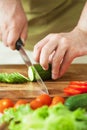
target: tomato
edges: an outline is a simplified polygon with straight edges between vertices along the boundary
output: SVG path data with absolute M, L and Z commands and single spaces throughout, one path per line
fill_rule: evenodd
M 20 106 L 21 105 L 30 103 L 26 100 L 21 99 L 17 101 L 14 106 L 16 108 Z
M 34 99 L 36 100 L 32 100 L 30 103 L 30 107 L 33 109 L 36 109 L 42 107 L 43 105 L 41 101 Z
M 14 106 L 14 104 L 12 100 L 8 99 L 1 99 L 0 102 L 0 112 L 3 113 L 5 109 L 9 108 Z
M 83 93 L 87 92 L 87 86 L 81 85 L 69 85 L 68 87 L 81 91 Z
M 83 93 L 79 90 L 77 90 L 75 89 L 70 87 L 66 87 L 65 89 L 64 87 L 64 93 L 67 95 L 75 95 Z
M 60 103 L 64 104 L 65 99 L 63 97 L 59 96 L 54 96 L 56 97 L 53 97 L 51 105 L 55 105 L 59 103 Z
M 43 105 L 48 105 L 48 107 L 51 103 L 52 99 L 49 95 L 45 94 L 43 94 L 39 96 L 36 98 L 36 100 L 41 102 Z

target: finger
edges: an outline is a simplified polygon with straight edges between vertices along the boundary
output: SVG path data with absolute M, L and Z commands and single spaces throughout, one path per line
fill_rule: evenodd
M 20 32 L 15 28 L 13 28 L 13 29 L 9 31 L 7 39 L 7 44 L 13 51 L 15 48 L 15 44 L 18 39 L 20 35 Z
M 49 39 L 50 35 L 49 35 L 37 43 L 34 47 L 33 55 L 36 62 L 39 62 L 40 56 L 41 51 L 44 45 L 47 44 L 47 43 Z
M 28 30 L 28 25 L 26 24 L 23 29 L 20 37 L 24 44 L 25 44 L 26 38 L 27 40 Z
M 52 60 L 55 53 L 55 51 L 53 51 L 51 55 L 49 57 L 49 63 L 52 63 Z
M 40 58 L 40 63 L 43 68 L 47 70 L 48 69 L 49 57 L 55 50 L 57 48 L 58 44 L 56 41 L 56 39 L 51 40 L 53 39 L 49 40 L 47 44 L 42 48 Z
M 67 50 L 67 43 L 66 45 L 67 42 L 65 38 L 61 38 L 59 41 L 58 47 L 54 55 L 52 62 L 52 77 L 53 79 L 57 79 L 59 76 L 59 72 L 61 63 Z
M 65 52 L 66 50 L 61 49 L 63 48 L 58 47 L 58 49 L 57 49 L 52 61 L 52 79 L 54 79 L 54 80 L 58 78 L 59 77 L 59 73 L 60 65 L 65 54 Z M 61 54 L 61 52 L 62 52 L 62 53 Z
M 6 47 L 7 45 L 8 47 L 7 41 L 8 31 L 7 30 L 2 32 L 4 32 L 2 35 L 2 41 Z
M 74 58 L 74 57 L 71 56 L 70 53 L 67 52 L 64 57 L 62 62 L 61 65 L 59 72 L 59 77 L 63 76 L 63 75 L 68 69 L 70 65 Z
M 1 30 L 0 34 L 0 38 L 6 47 L 7 45 L 7 34 L 8 36 L 7 24 L 2 24 L 4 25 L 0 26 L 0 32 Z

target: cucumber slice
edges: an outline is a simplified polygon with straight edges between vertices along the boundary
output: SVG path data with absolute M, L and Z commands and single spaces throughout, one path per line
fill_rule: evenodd
M 48 70 L 44 70 L 41 66 L 40 64 L 34 64 L 33 66 L 29 66 L 29 68 L 28 68 L 28 77 L 29 77 L 30 81 L 36 81 L 37 78 L 37 75 L 36 76 L 35 69 L 37 70 L 38 73 L 38 72 L 42 79 L 45 81 L 47 80 L 50 80 L 51 79 L 51 65 L 49 64 L 49 69 Z M 34 68 L 36 68 L 34 69 Z
M 28 78 L 17 72 L 13 72 L 15 73 L 8 73 L 10 74 L 6 73 L 0 73 L 0 82 L 7 83 L 24 83 L 29 81 L 29 78 Z

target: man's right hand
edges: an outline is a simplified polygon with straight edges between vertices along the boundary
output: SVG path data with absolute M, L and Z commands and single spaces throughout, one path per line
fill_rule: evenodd
M 7 46 L 14 50 L 15 48 L 15 44 L 19 37 L 23 40 L 21 41 L 25 41 L 27 37 L 27 27 L 28 29 L 27 19 L 22 6 L 21 3 L 21 1 L 19 0 L 0 0 L 0 36 L 3 43 Z

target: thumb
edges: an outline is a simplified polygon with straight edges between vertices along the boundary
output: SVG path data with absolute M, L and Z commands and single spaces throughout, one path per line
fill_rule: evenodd
M 15 29 L 13 29 L 9 31 L 7 38 L 7 45 L 13 50 L 15 50 L 15 44 L 19 37 L 19 32 Z

